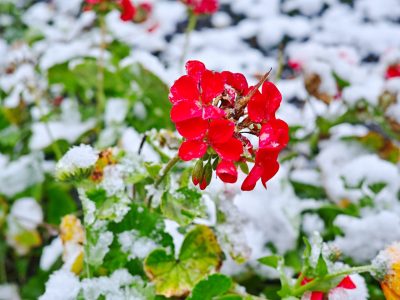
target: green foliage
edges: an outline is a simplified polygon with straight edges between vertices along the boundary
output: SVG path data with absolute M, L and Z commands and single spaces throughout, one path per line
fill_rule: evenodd
M 221 297 L 231 289 L 232 285 L 232 279 L 224 275 L 220 274 L 215 274 L 209 276 L 198 283 L 194 288 L 191 294 L 187 299 L 190 300 L 212 300 L 231 299 L 229 297 L 233 297 L 231 296 Z

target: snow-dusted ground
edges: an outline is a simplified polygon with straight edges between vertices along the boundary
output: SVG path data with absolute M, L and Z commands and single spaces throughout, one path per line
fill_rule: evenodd
M 284 97 L 283 103 L 278 115 L 292 126 L 302 127 L 296 134 L 300 138 L 314 132 L 318 115 L 333 120 L 363 99 L 373 107 L 380 105 L 378 99 L 387 90 L 398 100 L 386 110 L 387 118 L 400 124 L 400 78 L 385 79 L 385 71 L 389 65 L 400 62 L 400 2 L 396 0 L 358 0 L 351 4 L 336 0 L 221 0 L 222 10 L 204 21 L 192 35 L 187 59 L 201 59 L 210 69 L 242 72 L 254 84 L 259 75 L 273 67 L 272 79 L 276 82 Z M 234 237 L 233 251 L 237 251 L 250 258 L 248 266 L 256 269 L 262 274 L 274 275 L 267 268 L 263 269 L 256 263 L 256 259 L 271 252 L 267 244 L 272 243 L 278 253 L 283 254 L 295 248 L 301 231 L 311 235 L 314 230 L 324 231 L 325 223 L 313 210 L 328 204 L 358 204 L 368 195 L 374 202 L 360 208 L 360 218 L 340 214 L 333 222 L 344 233 L 329 242 L 340 248 L 345 255 L 360 263 L 368 261 L 387 245 L 400 239 L 400 176 L 399 165 L 385 160 L 359 143 L 342 138 L 352 136 L 363 136 L 370 130 L 367 123 L 360 125 L 342 124 L 332 128 L 330 138 L 320 143 L 320 151 L 315 159 L 307 159 L 311 151 L 309 144 L 298 143 L 293 150 L 303 154 L 283 163 L 277 176 L 271 180 L 266 191 L 261 185 L 251 192 L 240 192 L 239 187 L 225 187 L 215 179 L 208 191 L 211 197 L 222 196 L 233 204 L 221 208 L 231 217 L 227 226 L 221 228 L 221 235 L 228 234 Z M 19 66 L 12 74 L 0 73 L 0 88 L 8 94 L 1 102 L 4 107 L 15 107 L 22 93 L 27 104 L 35 100 L 30 86 L 34 85 L 43 91 L 48 84 L 41 74 L 56 64 L 65 62 L 76 63 L 84 56 L 98 57 L 99 33 L 98 29 L 88 29 L 95 16 L 89 11 L 78 16 L 81 1 L 54 0 L 49 3 L 39 2 L 24 13 L 23 20 L 29 27 L 42 33 L 46 37 L 29 47 L 25 45 L 11 46 L 0 38 L 0 70 L 11 64 Z M 146 23 L 140 25 L 120 22 L 118 12 L 111 12 L 106 19 L 110 39 L 120 39 L 132 47 L 131 55 L 119 63 L 124 66 L 138 61 L 170 85 L 182 72 L 179 62 L 184 42 L 184 34 L 180 33 L 186 18 L 185 7 L 178 1 L 154 0 L 154 14 Z M 0 193 L 11 196 L 44 179 L 43 171 L 54 168 L 50 162 L 45 162 L 40 154 L 53 138 L 63 138 L 72 143 L 95 125 L 93 119 L 83 122 L 72 100 L 63 102 L 61 120 L 48 123 L 49 129 L 40 120 L 40 115 L 47 109 L 46 105 L 31 112 L 34 123 L 29 145 L 33 153 L 13 161 L 5 155 L 0 155 Z M 323 199 L 301 199 L 296 195 L 290 180 L 325 189 L 327 197 Z M 330 100 L 328 105 L 308 94 L 303 79 L 316 75 L 322 80 L 317 92 Z M 137 148 L 141 138 L 133 128 L 122 128 L 121 144 L 129 150 Z M 107 108 L 109 124 L 123 123 L 125 104 L 118 100 Z M 246 268 L 229 261 L 224 264 L 223 271 L 234 274 Z M 281 78 L 276 78 L 281 57 L 302 69 L 284 67 Z M 349 83 L 340 93 L 338 90 L 334 74 Z M 144 158 L 154 159 L 155 155 L 149 147 L 144 147 Z M 369 187 L 374 184 L 384 184 L 383 188 L 375 194 Z M 66 288 L 76 280 L 63 273 Z M 129 244 L 130 235 L 118 237 Z M 112 119 L 119 113 L 122 119 Z M 156 24 L 157 30 L 148 32 Z M 39 65 L 40 73 L 33 68 Z M 54 135 L 49 138 L 48 129 Z M 136 251 L 127 246 L 127 251 Z

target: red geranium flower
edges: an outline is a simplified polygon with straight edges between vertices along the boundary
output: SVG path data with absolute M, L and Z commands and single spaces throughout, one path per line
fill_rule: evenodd
M 194 13 L 198 15 L 203 14 L 211 14 L 215 13 L 218 9 L 219 5 L 218 0 L 182 0 L 182 2 L 190 8 Z
M 173 105 L 171 112 L 171 120 L 175 123 L 177 130 L 185 139 L 180 148 L 178 153 L 181 159 L 187 161 L 198 158 L 209 161 L 214 160 L 213 164 L 217 175 L 221 180 L 227 183 L 233 183 L 237 181 L 237 163 L 240 161 L 244 163 L 255 158 L 255 164 L 242 186 L 243 190 L 252 190 L 260 178 L 264 185 L 275 175 L 279 168 L 277 157 L 279 153 L 288 143 L 288 125 L 283 121 L 275 118 L 275 113 L 280 104 L 282 97 L 275 85 L 270 82 L 265 82 L 262 86 L 262 92 L 258 91 L 258 86 L 249 88 L 246 79 L 242 74 L 225 71 L 220 73 L 207 70 L 204 64 L 198 61 L 189 61 L 186 65 L 187 74 L 176 80 L 170 90 L 169 98 Z M 255 135 L 259 138 L 259 148 L 254 152 L 252 143 L 243 134 L 248 133 Z M 204 187 L 204 180 L 197 174 L 193 183 Z
M 350 276 L 346 276 L 336 287 L 338 288 L 351 289 L 355 289 L 356 287 Z M 324 292 L 318 291 L 312 291 L 310 296 L 310 300 L 323 300 L 324 298 Z M 312 281 L 313 279 L 304 278 L 301 284 L 302 285 L 304 285 Z

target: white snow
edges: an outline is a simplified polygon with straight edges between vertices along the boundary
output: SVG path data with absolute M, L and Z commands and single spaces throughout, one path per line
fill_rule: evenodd
M 55 271 L 50 277 L 46 285 L 46 290 L 44 294 L 39 297 L 39 300 L 52 300 L 56 299 L 65 300 L 75 300 L 77 297 L 80 290 L 80 283 L 78 277 L 72 273 L 66 270 L 62 269 L 61 270 Z

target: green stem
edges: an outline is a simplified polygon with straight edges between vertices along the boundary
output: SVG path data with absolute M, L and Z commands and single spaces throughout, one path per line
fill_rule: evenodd
M 7 278 L 6 263 L 6 253 L 7 249 L 5 244 L 4 242 L 0 242 L 0 284 L 5 283 L 7 282 Z
M 106 27 L 105 22 L 103 17 L 99 17 L 100 29 L 100 52 L 99 57 L 97 61 L 98 72 L 97 73 L 97 91 L 96 89 L 97 111 L 98 123 L 101 123 L 102 117 L 103 112 L 105 107 L 104 81 L 104 56 L 106 47 L 106 43 L 105 39 L 106 35 Z
M 298 296 L 302 295 L 306 292 L 311 290 L 318 284 L 324 281 L 330 280 L 335 278 L 337 277 L 344 276 L 357 273 L 362 273 L 369 272 L 373 269 L 373 265 L 365 265 L 367 266 L 362 266 L 350 268 L 342 271 L 330 274 L 327 275 L 322 278 L 319 278 L 315 279 L 308 283 L 298 288 L 295 288 L 292 293 L 293 296 Z
M 189 18 L 187 27 L 185 33 L 185 39 L 184 46 L 180 61 L 180 66 L 184 67 L 184 64 L 187 54 L 189 47 L 190 42 L 190 38 L 191 32 L 195 29 L 197 22 L 197 15 L 190 11 L 189 14 Z
M 180 159 L 177 155 L 170 159 L 170 160 L 164 167 L 161 171 L 160 175 L 157 177 L 154 183 L 154 187 L 157 188 L 165 178 L 166 176 L 171 170 L 180 160 Z M 146 202 L 147 202 L 148 209 L 149 208 L 151 208 L 152 203 L 153 195 L 149 197 L 148 198 Z

